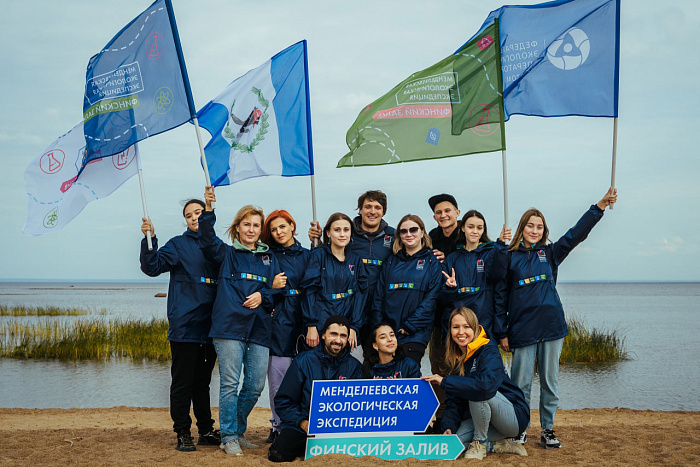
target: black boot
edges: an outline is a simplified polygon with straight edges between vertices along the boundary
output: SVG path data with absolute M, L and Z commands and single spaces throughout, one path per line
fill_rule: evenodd
M 183 452 L 187 452 L 196 451 L 196 448 L 194 444 L 192 436 L 189 432 L 182 432 L 177 434 L 177 444 L 176 449 Z

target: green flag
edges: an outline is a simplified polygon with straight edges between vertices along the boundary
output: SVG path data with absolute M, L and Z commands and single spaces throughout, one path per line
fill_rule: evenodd
M 363 109 L 346 135 L 346 142 L 350 151 L 338 162 L 338 167 L 380 165 L 495 151 L 506 148 L 501 89 L 500 48 L 497 21 L 454 54 L 424 70 L 413 74 L 386 94 Z

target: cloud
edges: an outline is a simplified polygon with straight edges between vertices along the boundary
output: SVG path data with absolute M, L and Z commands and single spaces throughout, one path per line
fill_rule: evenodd
M 646 242 L 640 242 L 640 246 L 645 248 L 636 251 L 636 256 L 654 256 L 666 253 L 676 253 L 682 250 L 685 253 L 690 251 L 694 251 L 697 247 L 685 247 L 683 239 L 678 236 L 664 237 L 657 243 L 650 247 Z

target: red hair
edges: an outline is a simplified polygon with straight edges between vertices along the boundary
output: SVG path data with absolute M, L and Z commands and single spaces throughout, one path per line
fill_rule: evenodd
M 265 221 L 261 237 L 261 241 L 269 246 L 272 242 L 276 243 L 272 236 L 270 229 L 270 225 L 272 221 L 278 218 L 283 218 L 288 222 L 293 225 L 292 235 L 296 235 L 296 228 L 297 224 L 291 215 L 285 210 L 275 210 L 269 214 Z

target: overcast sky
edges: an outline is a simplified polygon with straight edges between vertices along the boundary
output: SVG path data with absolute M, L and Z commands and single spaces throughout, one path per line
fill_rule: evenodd
M 403 1 L 276 1 L 172 0 L 196 106 L 201 108 L 231 81 L 302 38 L 308 40 L 310 85 L 318 216 L 322 223 L 335 210 L 354 216 L 357 196 L 367 189 L 382 189 L 390 198 L 386 219 L 392 225 L 408 212 L 420 215 L 429 227 L 435 226 L 426 199 L 444 191 L 454 194 L 463 212 L 473 207 L 483 212 L 494 238 L 503 222 L 503 194 L 500 152 L 371 168 L 334 168 L 346 151 L 345 134 L 360 110 L 414 72 L 430 66 L 457 49 L 476 32 L 490 11 L 501 6 L 500 0 L 407 2 Z M 21 231 L 28 209 L 22 174 L 29 163 L 81 119 L 86 64 L 118 31 L 151 3 L 143 0 L 36 0 L 29 2 L 4 2 L 0 19 L 0 97 L 0 178 L 7 224 L 0 233 L 0 280 L 120 280 L 145 279 L 138 266 L 142 206 L 136 176 L 109 197 L 92 203 L 62 231 L 38 237 L 25 237 Z M 697 35 L 700 28 L 700 4 L 695 0 L 658 1 L 623 0 L 617 178 L 619 201 L 561 267 L 560 281 L 653 280 L 657 281 L 700 280 L 700 198 L 697 142 L 700 64 Z M 544 212 L 553 240 L 564 234 L 591 204 L 601 199 L 611 181 L 612 119 L 514 117 L 506 124 L 510 223 L 514 229 L 522 212 L 533 205 Z M 194 128 L 188 124 L 140 143 L 149 210 L 160 242 L 185 231 L 180 201 L 202 195 L 204 183 Z M 283 207 L 298 220 L 303 244 L 311 213 L 310 178 L 265 177 L 217 189 L 218 232 L 222 234 L 241 204 L 261 205 L 266 213 Z

